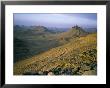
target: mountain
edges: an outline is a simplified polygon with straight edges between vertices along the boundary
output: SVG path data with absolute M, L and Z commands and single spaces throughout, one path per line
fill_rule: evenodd
M 72 39 L 73 39 L 83 36 L 85 36 L 89 33 L 85 31 L 80 27 L 78 27 L 77 25 L 73 27 L 66 32 L 61 32 L 63 33 L 58 34 L 56 40 L 57 38 L 60 42 L 65 43 L 71 40 Z
M 61 46 L 56 47 L 42 53 L 38 55 L 33 56 L 25 60 L 20 61 L 15 63 L 14 66 L 14 75 L 31 74 L 49 74 L 53 73 L 55 75 L 81 75 L 86 74 L 87 76 L 87 70 L 89 74 L 90 72 L 91 74 L 92 75 L 96 75 L 97 69 L 96 67 L 97 65 L 96 61 L 97 62 L 96 58 L 97 56 L 97 49 L 96 44 L 97 46 L 97 37 L 96 33 L 92 34 L 85 35 L 85 32 L 84 34 L 85 36 L 78 37 L 77 39 L 73 39 L 69 42 L 68 43 Z M 75 30 L 75 34 L 77 33 L 78 36 L 80 32 L 82 34 L 83 31 L 72 28 L 73 29 L 69 31 L 68 34 L 72 34 L 69 36 L 73 36 Z M 63 35 L 67 36 L 66 34 Z
M 68 31 L 69 28 L 62 28 L 52 27 L 48 27 L 48 31 L 49 30 L 59 33 Z
M 14 37 L 15 40 L 14 45 L 15 45 L 14 50 L 15 51 L 14 58 L 15 58 L 14 61 L 15 62 L 25 59 L 28 57 L 33 57 L 31 56 L 36 55 L 44 52 L 52 48 L 53 48 L 64 45 L 65 44 L 71 41 L 75 41 L 78 38 L 82 36 L 86 36 L 88 33 L 86 32 L 81 28 L 76 25 L 77 26 L 75 26 L 70 29 L 67 30 L 69 31 L 56 33 L 52 31 L 54 30 L 48 30 L 47 27 L 41 26 L 33 26 L 29 27 L 21 26 L 15 26 L 14 29 L 14 35 L 15 39 Z M 21 41 L 16 41 L 16 39 L 18 39 Z M 20 47 L 19 45 L 20 43 L 21 45 Z M 26 46 L 21 46 L 23 45 L 24 45 Z M 27 27 L 27 31 L 26 29 Z M 27 54 L 29 55 L 26 55 Z
M 83 36 L 89 34 L 81 28 L 77 26 L 75 26 L 70 29 L 68 30 L 70 31 L 64 32 L 61 34 L 59 35 L 62 37 L 78 37 Z
M 43 32 L 49 31 L 48 30 L 46 27 L 42 26 L 34 26 L 36 27 L 32 29 L 32 31 Z

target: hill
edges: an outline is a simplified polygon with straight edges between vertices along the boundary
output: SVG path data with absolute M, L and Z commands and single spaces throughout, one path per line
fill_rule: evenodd
M 64 44 L 69 42 L 70 41 L 74 39 L 74 41 L 77 37 L 78 38 L 82 36 L 86 36 L 88 33 L 89 35 L 89 33 L 85 31 L 80 27 L 78 27 L 77 25 L 69 29 L 68 30 L 67 32 L 63 32 L 59 34 L 57 34 L 55 38 L 56 38 L 57 42 L 58 40 L 60 44 Z
M 58 75 L 87 75 L 88 73 L 92 73 L 89 75 L 96 75 L 97 71 L 97 59 L 96 61 L 97 53 L 97 46 L 96 48 L 97 42 L 97 36 L 95 32 L 94 34 L 90 34 L 76 38 L 77 39 L 71 39 L 71 41 L 66 44 L 51 49 L 45 52 L 38 55 L 36 55 L 25 60 L 20 61 L 15 63 L 14 66 L 14 75 L 24 75 L 22 74 L 29 75 L 45 75 L 49 74 Z M 70 31 L 72 31 L 71 29 Z M 76 29 L 75 31 L 77 31 Z
M 25 59 L 29 57 L 33 57 L 31 56 L 36 55 L 44 52 L 48 50 L 56 47 L 61 46 L 67 43 L 72 40 L 73 42 L 73 38 L 75 41 L 75 39 L 80 37 L 83 36 L 87 35 L 88 33 L 86 32 L 81 28 L 77 26 L 75 26 L 70 29 L 67 30 L 69 31 L 63 32 L 56 32 L 52 30 L 47 30 L 49 29 L 43 26 L 34 26 L 30 27 L 32 26 L 27 27 L 23 26 L 14 26 L 14 47 L 15 45 L 14 50 L 14 62 L 15 62 Z M 21 46 L 24 45 L 26 46 Z M 21 41 L 18 41 L 19 40 Z

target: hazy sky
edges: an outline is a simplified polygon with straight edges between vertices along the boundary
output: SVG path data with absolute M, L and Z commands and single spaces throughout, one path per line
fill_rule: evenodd
M 90 27 L 94 28 L 92 27 L 97 27 L 97 14 L 95 13 L 69 13 L 71 14 L 67 13 L 60 13 L 62 14 L 56 13 L 57 14 L 51 13 L 52 14 L 44 13 L 46 14 L 42 13 L 44 14 L 38 13 L 39 14 L 35 13 L 15 13 L 14 16 L 14 25 L 22 25 L 31 26 L 35 25 L 37 26 L 39 25 L 47 27 L 52 27 L 65 28 L 69 28 L 77 24 L 78 25 L 82 27 Z

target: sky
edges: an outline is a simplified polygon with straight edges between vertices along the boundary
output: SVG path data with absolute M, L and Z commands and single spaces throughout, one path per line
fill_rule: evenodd
M 40 26 L 38 25 L 48 27 L 67 28 L 69 28 L 75 26 L 73 25 L 78 25 L 85 28 L 96 28 L 97 26 L 97 14 L 95 13 L 14 13 L 14 25 L 18 25 L 33 26 Z

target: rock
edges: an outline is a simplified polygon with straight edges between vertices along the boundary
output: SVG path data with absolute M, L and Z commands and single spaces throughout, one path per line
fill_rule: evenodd
M 43 75 L 43 72 L 41 71 L 37 72 L 41 75 Z
M 55 75 L 51 72 L 49 72 L 48 75 Z
M 48 75 L 48 71 L 44 71 L 43 74 L 44 75 Z

